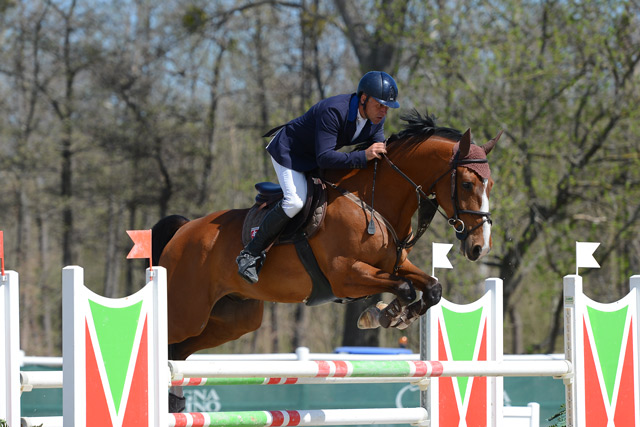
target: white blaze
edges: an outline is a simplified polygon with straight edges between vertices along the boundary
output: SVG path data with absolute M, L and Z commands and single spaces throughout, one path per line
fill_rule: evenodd
M 482 250 L 482 256 L 489 252 L 490 248 L 491 226 L 490 221 L 485 221 L 483 224 L 483 228 L 484 244 Z M 484 187 L 483 191 L 482 200 L 481 211 L 486 212 L 490 212 L 489 199 L 487 193 L 488 179 L 483 180 Z

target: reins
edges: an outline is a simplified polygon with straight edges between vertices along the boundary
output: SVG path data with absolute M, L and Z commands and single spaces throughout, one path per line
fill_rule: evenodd
M 433 204 L 438 213 L 440 213 L 455 230 L 456 236 L 459 240 L 465 240 L 470 232 L 472 232 L 486 222 L 492 223 L 490 217 L 490 212 L 470 210 L 463 210 L 458 207 L 457 186 L 457 167 L 473 163 L 488 163 L 488 159 L 459 159 L 460 151 L 458 150 L 455 155 L 450 168 L 435 180 L 429 188 L 428 195 L 422 190 L 422 186 L 417 184 L 401 170 L 383 153 L 383 157 L 392 168 L 414 187 L 420 204 L 421 198 L 428 201 Z M 443 213 L 435 199 L 435 193 L 432 191 L 436 184 L 449 173 L 451 173 L 451 196 L 454 213 L 454 217 L 448 217 Z M 483 216 L 483 221 L 471 229 L 467 231 L 464 222 L 460 219 L 460 215 L 465 213 Z
M 458 149 L 451 163 L 451 167 L 434 181 L 426 192 L 388 158 L 386 154 L 381 155 L 392 169 L 410 184 L 415 190 L 418 203 L 418 225 L 416 233 L 411 232 L 406 238 L 400 239 L 390 222 L 372 207 L 350 192 L 341 188 L 335 184 L 324 180 L 326 184 L 337 190 L 344 196 L 358 205 L 366 212 L 368 210 L 371 214 L 368 230 L 370 234 L 373 227 L 373 220 L 374 216 L 384 223 L 394 241 L 396 248 L 396 261 L 393 271 L 394 275 L 400 267 L 400 261 L 403 250 L 413 247 L 428 228 L 436 212 L 440 213 L 453 228 L 458 239 L 464 241 L 469 234 L 487 222 L 491 224 L 490 212 L 460 209 L 458 205 L 457 182 L 457 167 L 473 163 L 488 163 L 488 159 L 460 159 L 460 152 Z M 436 184 L 449 173 L 451 174 L 451 197 L 454 213 L 452 217 L 448 217 L 440 208 L 433 190 Z M 465 224 L 460 218 L 460 214 L 469 214 L 483 216 L 483 221 L 467 231 Z M 375 179 L 373 186 L 375 190 Z M 375 166 L 377 170 L 377 160 Z

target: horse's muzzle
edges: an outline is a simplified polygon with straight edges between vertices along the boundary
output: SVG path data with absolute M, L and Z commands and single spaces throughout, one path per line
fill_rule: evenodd
M 490 251 L 490 247 L 483 244 L 474 243 L 473 238 L 469 237 L 465 240 L 461 241 L 461 251 L 468 260 L 472 261 L 476 261 L 483 257 Z

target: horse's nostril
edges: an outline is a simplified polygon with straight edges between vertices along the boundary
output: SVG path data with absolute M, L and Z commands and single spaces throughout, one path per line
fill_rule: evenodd
M 473 248 L 472 252 L 473 258 L 474 260 L 479 258 L 481 254 L 482 250 L 482 247 L 479 245 L 475 245 Z

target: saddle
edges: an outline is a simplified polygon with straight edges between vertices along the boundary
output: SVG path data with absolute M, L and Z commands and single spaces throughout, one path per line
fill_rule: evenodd
M 289 223 L 274 243 L 274 245 L 281 244 L 294 243 L 301 238 L 309 238 L 313 236 L 323 221 L 326 209 L 326 187 L 323 181 L 315 176 L 307 175 L 307 196 L 303 208 Z M 259 227 L 265 215 L 270 211 L 274 204 L 283 198 L 283 193 L 280 185 L 270 182 L 261 182 L 254 185 L 258 192 L 254 204 L 250 209 L 245 218 L 242 229 L 242 243 L 246 246 Z
M 273 244 L 294 244 L 299 258 L 312 280 L 312 291 L 305 304 L 311 306 L 322 304 L 328 302 L 345 302 L 334 295 L 328 280 L 318 265 L 316 258 L 308 241 L 317 231 L 324 219 L 327 204 L 326 187 L 323 181 L 319 177 L 307 174 L 307 197 L 302 211 L 294 217 Z M 250 209 L 245 218 L 242 229 L 242 241 L 245 247 L 259 227 L 265 215 L 277 202 L 283 198 L 282 188 L 277 184 L 269 182 L 262 182 L 255 185 L 257 192 L 254 205 Z

